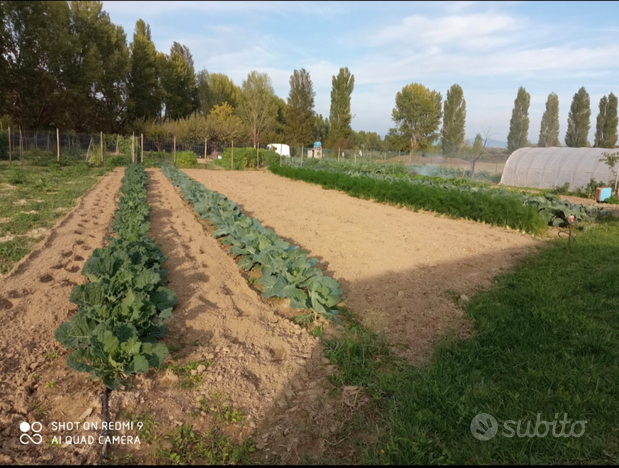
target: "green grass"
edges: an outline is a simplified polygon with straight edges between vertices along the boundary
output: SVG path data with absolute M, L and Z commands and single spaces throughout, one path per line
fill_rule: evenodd
M 15 263 L 28 254 L 34 245 L 41 237 L 32 238 L 24 235 L 38 228 L 51 228 L 58 219 L 66 215 L 74 205 L 76 199 L 93 186 L 100 176 L 105 173 L 105 169 L 90 169 L 83 165 L 65 167 L 53 166 L 47 167 L 21 166 L 15 165 L 0 165 L 0 219 L 0 238 L 11 235 L 19 237 L 0 243 L 0 274 L 6 274 Z M 14 204 L 25 199 L 25 204 Z M 5 184 L 9 184 L 15 188 L 8 188 Z
M 515 197 L 497 195 L 491 192 L 462 192 L 456 189 L 446 189 L 439 187 L 396 181 L 392 182 L 363 177 L 353 177 L 346 174 L 288 167 L 270 166 L 269 170 L 275 174 L 297 180 L 301 180 L 321 185 L 325 189 L 341 190 L 354 197 L 365 199 L 372 199 L 378 202 L 393 204 L 440 213 L 455 218 L 464 218 L 504 227 L 508 227 L 532 234 L 540 234 L 547 231 L 546 222 L 540 217 L 537 209 L 530 206 L 524 206 L 520 200 Z
M 609 220 L 585 232 L 577 232 L 570 257 L 566 251 L 566 240 L 557 240 L 528 257 L 517 270 L 499 277 L 493 288 L 472 298 L 465 309 L 476 330 L 469 340 L 447 339 L 438 346 L 432 362 L 423 368 L 415 368 L 392 355 L 385 340 L 349 321 L 344 338 L 328 341 L 327 355 L 341 370 L 340 376 L 333 378 L 335 384 L 363 386 L 379 407 L 383 420 L 376 442 L 365 449 L 363 456 L 365 463 L 414 464 L 506 464 L 619 463 L 619 426 L 616 421 L 619 403 L 619 220 Z M 566 412 L 570 421 L 587 420 L 583 437 L 503 437 L 503 422 L 523 420 L 523 432 L 528 419 L 534 424 L 538 413 L 543 421 L 562 420 Z M 492 414 L 499 422 L 499 432 L 491 441 L 480 441 L 472 436 L 470 426 L 472 418 L 482 412 Z

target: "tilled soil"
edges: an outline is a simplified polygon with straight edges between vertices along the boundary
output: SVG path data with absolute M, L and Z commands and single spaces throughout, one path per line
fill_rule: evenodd
M 57 463 L 80 463 L 88 461 L 87 451 L 78 447 L 60 451 L 44 443 L 37 445 L 20 443 L 20 422 L 43 422 L 43 440 L 50 440 L 52 435 L 48 423 L 53 420 L 76 420 L 91 403 L 93 385 L 85 382 L 85 375 L 68 370 L 65 364 L 67 352 L 55 341 L 54 332 L 60 323 L 69 319 L 78 309 L 69 299 L 73 286 L 87 281 L 80 273 L 85 261 L 95 248 L 102 247 L 106 241 L 109 226 L 116 205 L 115 200 L 123 173 L 122 168 L 106 175 L 79 199 L 75 208 L 50 231 L 40 245 L 14 266 L 10 273 L 0 280 L 0 315 L 2 319 L 0 330 L 0 442 L 0 464 Z
M 470 221 L 451 219 L 427 212 L 417 212 L 351 197 L 341 192 L 323 189 L 317 185 L 276 176 L 268 172 L 212 171 L 193 169 L 184 172 L 210 189 L 224 194 L 237 204 L 244 213 L 259 220 L 292 244 L 299 245 L 321 261 L 316 265 L 339 282 L 347 298 L 344 304 L 361 318 L 365 325 L 388 336 L 396 352 L 416 364 L 427 362 L 436 339 L 450 331 L 466 335 L 469 328 L 462 311 L 454 302 L 466 300 L 476 289 L 490 287 L 493 278 L 503 270 L 512 266 L 532 247 L 540 243 L 527 235 Z

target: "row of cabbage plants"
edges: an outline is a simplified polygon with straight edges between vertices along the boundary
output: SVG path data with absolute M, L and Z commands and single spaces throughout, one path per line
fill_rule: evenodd
M 67 365 L 74 370 L 91 373 L 93 380 L 101 380 L 107 389 L 119 389 L 130 384 L 126 378 L 132 373 L 146 373 L 152 367 L 159 367 L 168 354 L 168 348 L 157 341 L 165 335 L 164 320 L 171 317 L 173 308 L 177 300 L 176 294 L 165 286 L 167 271 L 159 266 L 167 259 L 151 238 L 145 235 L 150 226 L 148 216 L 151 209 L 146 199 L 148 181 L 143 166 L 129 165 L 122 180 L 121 195 L 110 232 L 117 235 L 109 238 L 108 248 L 97 248 L 85 263 L 82 272 L 90 282 L 73 287 L 70 301 L 78 305 L 78 311 L 69 321 L 61 324 L 55 331 L 55 337 L 66 349 L 75 350 L 67 357 Z
M 241 257 L 238 265 L 246 271 L 256 267 L 260 268 L 262 276 L 258 281 L 263 287 L 263 297 L 289 298 L 291 308 L 308 310 L 312 313 L 300 315 L 296 320 L 307 322 L 320 316 L 336 321 L 338 312 L 335 307 L 344 297 L 338 281 L 322 275 L 322 271 L 314 266 L 319 260 L 307 257 L 307 253 L 297 246 L 293 246 L 279 237 L 275 232 L 262 226 L 259 221 L 241 213 L 237 205 L 222 194 L 208 190 L 204 185 L 194 180 L 171 165 L 166 165 L 161 168 L 164 175 L 169 178 L 174 185 L 179 187 L 184 199 L 192 203 L 195 211 L 200 215 L 200 219 L 206 219 L 217 228 L 212 237 L 223 239 L 221 243 L 232 246 L 228 251 L 234 258 Z

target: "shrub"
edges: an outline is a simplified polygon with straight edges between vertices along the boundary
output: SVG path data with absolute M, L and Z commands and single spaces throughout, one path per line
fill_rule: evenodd
M 122 166 L 128 166 L 130 162 L 130 156 L 125 156 L 120 155 L 116 156 L 113 156 L 106 159 L 105 158 L 104 164 L 106 168 L 112 168 Z
M 242 170 L 246 168 L 256 168 L 256 148 L 234 148 L 234 170 Z M 269 150 L 259 149 L 260 165 L 263 166 L 270 166 L 271 164 L 275 164 L 279 165 L 280 157 L 278 153 L 273 150 Z M 223 151 L 222 159 L 216 160 L 216 164 L 221 167 L 228 169 L 231 167 L 231 162 L 232 152 L 231 148 L 227 148 Z
M 183 168 L 190 168 L 197 167 L 197 156 L 195 152 L 191 151 L 184 151 L 180 152 L 177 152 L 176 157 L 176 167 Z

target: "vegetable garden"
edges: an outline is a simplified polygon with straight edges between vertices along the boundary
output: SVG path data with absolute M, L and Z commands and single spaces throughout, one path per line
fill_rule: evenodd
M 0 281 L 0 306 L 7 323 L 0 333 L 2 391 L 11 396 L 0 408 L 2 446 L 0 462 L 95 463 L 106 449 L 105 463 L 293 463 L 304 462 L 445 463 L 605 460 L 613 427 L 599 410 L 612 392 L 614 322 L 600 307 L 612 308 L 616 267 L 611 261 L 616 225 L 595 208 L 560 201 L 549 192 L 530 195 L 460 178 L 445 179 L 408 173 L 401 165 L 307 161 L 311 167 L 281 167 L 274 157 L 269 171 L 181 170 L 165 162 L 156 170 L 134 165 L 107 174 L 48 235 L 42 244 Z M 484 410 L 501 417 L 526 417 L 537 409 L 597 418 L 598 426 L 576 444 L 532 442 L 530 460 L 517 445 L 497 439 L 479 453 L 467 427 L 475 413 Z M 549 226 L 562 227 L 570 215 L 577 221 L 575 246 L 583 303 L 574 310 L 587 335 L 560 343 L 554 337 L 579 334 L 564 321 L 565 296 L 575 267 L 562 252 L 566 242 L 558 239 L 539 259 L 501 277 L 501 290 L 478 294 L 523 257 L 538 259 L 532 251 Z M 65 443 L 55 447 L 49 425 L 65 417 L 82 422 L 121 420 L 139 422 L 142 447 L 124 448 L 105 443 L 71 452 Z M 43 421 L 46 445 L 32 448 L 30 460 L 12 452 L 20 420 Z M 517 367 L 526 360 L 530 369 L 547 366 L 554 387 L 567 386 L 577 400 L 562 397 L 560 390 L 542 402 L 542 382 Z M 547 302 L 532 289 L 532 281 L 543 283 L 553 268 L 564 269 Z M 597 302 L 602 322 L 595 325 L 585 310 Z M 598 394 L 577 381 L 579 375 L 597 384 Z M 489 394 L 473 381 L 479 376 L 495 389 Z M 542 350 L 544 358 L 533 359 L 545 339 L 553 343 Z M 567 385 L 560 380 L 573 371 L 576 381 Z M 596 286 L 587 280 L 601 264 Z M 496 352 L 508 372 L 496 371 Z M 511 372 L 524 390 L 518 398 Z M 500 301 L 501 317 L 493 313 Z M 482 334 L 470 336 L 471 326 Z

